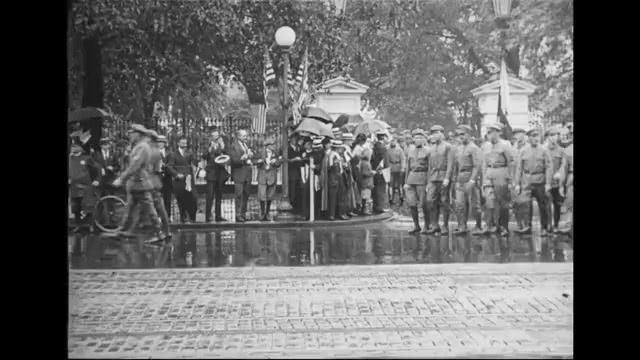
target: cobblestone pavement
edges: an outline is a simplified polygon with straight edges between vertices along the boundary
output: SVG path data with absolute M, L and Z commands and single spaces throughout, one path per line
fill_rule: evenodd
M 143 358 L 171 357 L 396 357 L 509 356 L 550 356 L 571 357 L 573 353 L 573 263 L 519 263 L 515 264 L 465 264 L 288 267 L 126 270 L 70 270 L 69 357 L 127 357 Z

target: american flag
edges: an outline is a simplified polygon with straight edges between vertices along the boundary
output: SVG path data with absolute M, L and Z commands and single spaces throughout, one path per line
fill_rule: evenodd
M 250 104 L 250 110 L 252 121 L 252 132 L 255 134 L 264 134 L 266 131 L 266 116 L 268 107 L 267 104 L 268 87 L 267 83 L 271 80 L 275 78 L 272 65 L 267 52 L 266 51 L 264 56 L 263 77 L 263 104 Z
M 299 68 L 297 77 L 296 78 L 296 82 L 301 85 L 297 97 L 294 97 L 293 111 L 294 119 L 294 123 L 296 124 L 300 121 L 302 117 L 300 111 L 302 106 L 308 95 L 308 88 L 309 90 L 308 81 L 308 51 L 306 48 L 305 51 L 304 56 Z

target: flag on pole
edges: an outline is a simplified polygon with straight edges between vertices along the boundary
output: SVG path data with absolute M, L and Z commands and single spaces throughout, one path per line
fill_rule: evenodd
M 301 109 L 307 97 L 309 92 L 308 79 L 308 49 L 306 49 L 298 72 L 298 76 L 297 81 L 300 85 L 300 89 L 293 105 L 294 124 L 296 124 L 302 119 L 301 113 Z
M 265 72 L 264 74 L 265 82 L 268 83 L 271 81 L 275 79 L 275 74 L 272 63 L 268 54 L 268 50 L 266 49 L 265 48 L 264 61 Z
M 275 78 L 273 71 L 272 65 L 267 53 L 265 51 L 263 71 L 263 83 L 262 92 L 263 96 L 261 104 L 250 104 L 250 110 L 252 121 L 252 133 L 263 134 L 266 132 L 266 119 L 267 109 L 268 81 Z
M 512 136 L 512 129 L 508 121 L 510 99 L 509 98 L 509 90 L 508 77 L 505 60 L 502 59 L 501 69 L 500 73 L 499 82 L 500 86 L 499 90 L 498 103 L 498 113 L 497 111 L 498 122 L 503 125 L 503 135 L 505 139 L 510 140 Z

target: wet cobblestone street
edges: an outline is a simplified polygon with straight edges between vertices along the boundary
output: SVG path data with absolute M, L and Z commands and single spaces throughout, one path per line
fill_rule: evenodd
M 386 356 L 433 357 L 496 355 L 543 356 L 573 356 L 573 263 L 564 263 L 460 264 L 285 267 L 245 267 L 133 270 L 70 270 L 69 357 L 75 357 L 333 357 L 379 357 Z

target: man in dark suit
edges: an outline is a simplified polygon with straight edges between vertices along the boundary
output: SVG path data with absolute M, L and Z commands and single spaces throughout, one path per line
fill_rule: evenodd
M 206 214 L 206 222 L 212 222 L 211 208 L 215 196 L 215 222 L 227 221 L 221 215 L 221 203 L 224 183 L 230 177 L 223 164 L 216 164 L 215 158 L 225 153 L 225 144 L 217 129 L 212 130 L 212 139 L 207 150 L 203 155 L 203 158 L 206 162 L 206 180 L 207 184 L 205 216 Z
M 235 200 L 236 222 L 242 223 L 246 221 L 245 215 L 252 177 L 252 161 L 253 153 L 248 147 L 246 143 L 248 139 L 248 135 L 246 130 L 238 130 L 234 141 L 229 150 L 231 165 L 231 173 L 234 184 L 235 192 Z
M 171 154 L 167 148 L 167 139 L 164 135 L 159 135 L 156 142 L 157 142 L 158 149 L 160 152 L 162 162 L 161 165 L 161 175 L 162 187 L 161 191 L 165 208 L 167 212 L 169 217 L 169 221 L 171 222 L 172 194 L 173 192 L 172 175 L 169 169 L 167 168 L 168 160 Z
M 100 185 L 101 197 L 112 195 L 115 193 L 115 189 L 112 184 L 115 179 L 120 167 L 118 159 L 115 153 L 111 148 L 111 140 L 108 138 L 102 138 L 100 141 L 101 150 L 93 154 L 94 161 L 99 165 L 101 176 L 101 181 Z
M 179 210 L 182 223 L 188 223 L 195 222 L 196 212 L 196 200 L 192 190 L 195 185 L 192 165 L 194 161 L 191 153 L 187 148 L 187 139 L 183 137 L 179 141 L 178 146 L 178 150 L 172 153 L 168 161 L 167 170 L 170 171 L 173 177 L 173 188 L 175 192 L 178 203 Z
M 303 166 L 301 157 L 302 151 L 298 145 L 298 134 L 293 134 L 289 140 L 290 142 L 288 148 L 288 193 L 290 202 L 296 212 L 300 212 L 302 209 L 300 208 L 299 193 L 302 186 L 301 175 L 301 166 Z

